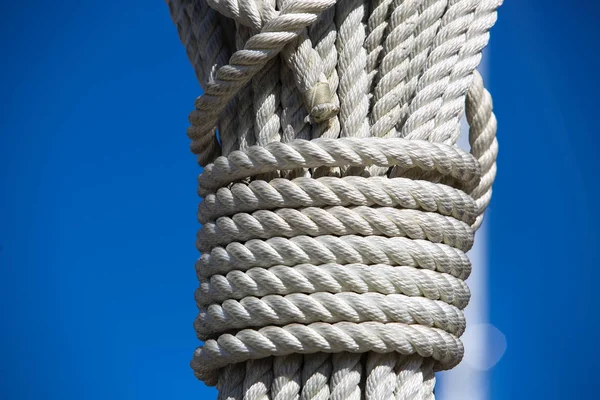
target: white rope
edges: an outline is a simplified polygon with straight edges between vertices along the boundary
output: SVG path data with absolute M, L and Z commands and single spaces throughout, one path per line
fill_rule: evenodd
M 338 62 L 339 88 L 341 137 L 352 137 L 365 138 L 369 136 L 369 129 L 367 117 L 369 107 L 368 92 L 368 82 L 366 69 L 367 55 L 363 45 L 365 38 L 365 27 L 363 23 L 366 13 L 366 5 L 364 0 L 338 0 L 336 7 L 336 23 L 338 30 L 336 46 L 338 54 Z
M 478 229 L 482 222 L 483 218 L 483 214 L 491 199 L 492 191 L 492 187 L 496 174 L 496 160 L 498 152 L 498 143 L 496 138 L 497 122 L 495 116 L 492 111 L 492 100 L 491 96 L 484 86 L 483 81 L 480 75 L 477 72 L 474 76 L 474 80 L 467 95 L 466 112 L 467 119 L 470 127 L 469 135 L 469 139 L 473 156 L 477 158 L 481 167 L 481 172 L 482 176 L 478 186 L 473 191 L 471 196 L 475 199 L 478 217 L 473 225 L 474 230 Z
M 396 375 L 394 370 L 397 360 L 396 354 L 390 353 L 369 353 L 366 364 L 367 376 L 365 387 L 365 397 L 368 398 L 386 400 L 393 400 L 396 386 Z
M 285 63 L 281 63 L 281 82 L 282 86 L 281 97 L 282 112 L 281 115 L 282 137 L 282 142 L 286 143 L 296 139 L 304 139 L 309 140 L 311 137 L 311 128 L 308 122 L 307 113 L 302 95 L 296 85 L 293 73 Z
M 255 139 L 258 145 L 263 146 L 272 142 L 278 142 L 281 140 L 280 105 L 281 86 L 280 81 L 280 63 L 278 58 L 272 58 L 266 64 L 252 79 L 253 101 L 255 121 L 254 123 Z M 271 20 L 276 14 L 275 5 L 275 0 L 261 2 L 261 17 L 258 28 L 262 28 L 262 22 Z M 243 0 L 240 5 L 245 2 L 250 2 L 253 10 L 259 10 L 253 1 Z
M 263 147 L 253 146 L 244 151 L 233 152 L 230 156 L 217 158 L 214 163 L 206 166 L 203 173 L 198 177 L 198 194 L 204 196 L 229 183 L 246 178 L 283 169 L 310 168 L 325 166 L 368 166 L 372 165 L 387 167 L 396 166 L 405 171 L 416 169 L 426 172 L 435 172 L 440 175 L 458 180 L 466 191 L 478 183 L 480 171 L 478 163 L 468 154 L 456 147 L 447 145 L 417 140 L 394 139 L 382 140 L 375 138 L 351 138 L 329 139 L 320 138 L 310 141 L 296 140 L 289 143 L 273 142 Z
M 351 353 L 339 353 L 332 356 L 332 375 L 330 383 L 330 399 L 335 400 L 360 400 L 362 391 L 360 386 L 362 373 L 361 354 Z
M 340 178 L 332 177 L 324 177 L 316 179 L 306 178 L 297 178 L 293 180 L 277 179 L 268 182 L 261 180 L 252 181 L 248 184 L 236 183 L 228 187 L 219 188 L 215 193 L 209 193 L 199 205 L 198 214 L 199 221 L 204 224 L 217 218 L 242 212 L 252 212 L 258 210 L 273 210 L 279 208 L 319 207 L 332 206 L 373 206 L 394 207 L 402 209 L 419 209 L 453 217 L 466 222 L 473 221 L 479 213 L 479 209 L 475 204 L 473 198 L 461 191 L 446 185 L 436 184 L 426 181 L 413 180 L 402 178 L 394 178 L 374 177 L 368 178 L 349 176 Z
M 195 266 L 200 285 L 195 295 L 199 313 L 194 326 L 204 345 L 196 350 L 191 364 L 197 377 L 218 388 L 220 400 L 434 399 L 435 370 L 450 368 L 461 361 L 463 349 L 459 339 L 467 325 L 462 312 L 471 297 L 465 282 L 472 268 L 466 256 L 490 199 L 497 153 L 496 124 L 490 96 L 476 70 L 502 0 L 178 0 L 167 0 L 171 14 L 205 94 L 196 100 L 188 135 L 204 171 L 198 178 L 198 194 L 204 198 L 197 211 L 201 224 L 196 246 L 203 253 Z M 461 115 L 466 112 L 472 154 L 455 148 Z
M 242 362 L 237 364 L 230 364 L 223 368 L 219 377 L 217 385 L 218 393 L 218 400 L 243 400 L 243 384 L 245 377 L 245 366 Z
M 430 400 L 434 399 L 433 389 L 435 385 L 435 378 L 434 374 L 433 363 L 431 359 L 425 359 L 415 355 L 398 358 L 396 366 L 396 386 L 395 399 L 400 400 L 419 399 L 426 400 Z
M 338 62 L 338 55 L 335 46 L 337 38 L 337 28 L 334 21 L 334 8 L 330 8 L 322 13 L 314 24 L 310 26 L 308 32 L 311 39 L 314 44 L 314 48 L 321 58 L 323 73 L 329 85 L 329 90 L 332 95 L 331 103 L 339 109 L 339 99 L 337 94 L 339 83 L 339 78 L 336 67 Z M 313 124 L 312 129 L 312 138 L 324 137 L 325 138 L 337 138 L 340 132 L 340 124 L 338 116 L 336 115 L 327 121 Z
M 304 292 L 308 294 L 321 292 L 332 293 L 353 292 L 353 294 L 375 292 L 386 295 L 401 294 L 408 296 L 421 296 L 434 300 L 441 300 L 460 309 L 465 307 L 469 299 L 469 291 L 462 280 L 451 274 L 416 269 L 411 267 L 395 267 L 385 264 L 348 264 L 344 265 L 331 263 L 321 265 L 303 264 L 292 267 L 278 265 L 268 269 L 253 268 L 245 272 L 235 270 L 224 275 L 214 275 L 208 280 L 201 279 L 201 285 L 197 292 L 196 300 L 199 308 L 215 302 L 222 302 L 228 299 L 240 299 L 251 296 L 259 297 L 277 294 L 282 295 Z M 455 274 L 468 275 L 469 269 L 456 271 Z
M 226 273 L 233 270 L 245 271 L 253 267 L 269 267 L 279 265 L 293 266 L 299 264 L 324 264 L 331 263 L 348 264 L 363 263 L 368 265 L 379 264 L 414 267 L 426 270 L 445 272 L 469 270 L 470 266 L 468 259 L 462 251 L 443 244 L 435 244 L 427 241 L 406 239 L 401 237 L 389 238 L 374 236 L 364 237 L 350 235 L 341 237 L 329 236 L 312 237 L 298 236 L 291 239 L 283 238 L 273 238 L 265 241 L 256 239 L 243 243 L 232 242 L 225 247 L 217 247 L 206 253 L 202 254 L 196 265 L 197 275 L 207 277 L 217 273 Z
M 354 293 L 316 293 L 308 295 L 296 293 L 285 296 L 269 295 L 262 298 L 246 297 L 240 301 L 229 299 L 220 304 L 212 304 L 207 307 L 201 306 L 195 326 L 198 336 L 205 340 L 220 332 L 231 330 L 270 325 L 285 325 L 293 323 L 301 323 L 306 324 L 320 321 L 333 323 L 343 321 L 360 322 L 373 321 L 385 323 L 390 322 L 398 322 L 410 325 L 415 324 L 437 327 L 458 336 L 462 334 L 465 325 L 464 318 L 459 309 L 446 303 L 425 298 L 413 298 L 399 294 L 385 295 L 377 293 L 358 294 Z
M 425 57 L 408 56 L 415 53 L 420 54 L 426 53 L 429 46 L 434 37 L 431 33 L 435 31 L 446 5 L 446 1 L 428 2 L 420 0 L 396 1 L 394 9 L 390 17 L 389 32 L 383 46 L 383 57 L 379 71 L 377 86 L 374 92 L 374 101 L 372 117 L 372 135 L 380 137 L 398 137 L 396 126 L 406 112 L 406 102 L 410 97 L 411 86 L 415 84 L 414 75 L 420 68 Z
M 251 359 L 246 364 L 246 371 L 243 383 L 243 398 L 247 400 L 270 400 L 271 396 L 271 389 L 273 382 L 273 378 L 272 357 L 266 357 L 264 358 Z
M 328 400 L 330 396 L 330 390 L 329 385 L 332 368 L 331 355 L 326 353 L 317 353 L 313 354 L 308 354 L 304 355 L 304 360 L 302 374 L 302 385 L 301 400 Z
M 292 354 L 292 355 L 280 357 L 274 357 L 273 364 L 274 379 L 272 389 L 272 399 L 275 400 L 298 399 L 299 397 L 301 387 L 302 355 L 300 354 Z
M 233 218 L 221 217 L 217 221 L 205 223 L 198 235 L 197 246 L 200 251 L 207 251 L 216 246 L 234 242 L 246 241 L 255 238 L 267 239 L 275 237 L 293 237 L 303 235 L 315 236 L 330 235 L 376 235 L 392 237 L 405 237 L 426 240 L 436 243 L 443 243 L 462 250 L 468 250 L 472 245 L 472 232 L 469 225 L 453 218 L 414 210 L 401 210 L 389 207 L 375 208 L 361 206 L 354 208 L 335 206 L 330 208 L 279 209 L 275 212 L 263 210 L 251 214 L 241 213 L 235 214 Z
M 231 57 L 228 65 L 219 68 L 214 77 L 206 84 L 204 95 L 198 98 L 196 102 L 196 111 L 189 114 L 192 125 L 188 131 L 188 135 L 192 140 L 192 151 L 198 154 L 199 162 L 203 164 L 211 160 L 218 153 L 212 146 L 206 147 L 215 140 L 212 132 L 219 116 L 229 101 L 243 86 L 289 43 L 298 37 L 298 31 L 315 22 L 319 13 L 333 5 L 335 0 L 312 0 L 300 2 L 287 2 L 279 14 L 263 25 L 260 33 L 252 37 L 247 41 L 243 50 L 236 51 Z

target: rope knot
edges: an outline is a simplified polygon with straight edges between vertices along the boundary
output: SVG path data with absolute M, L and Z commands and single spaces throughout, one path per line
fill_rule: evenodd
M 309 111 L 309 117 L 308 115 L 309 122 L 316 123 L 324 122 L 332 118 L 338 114 L 340 107 L 333 103 L 333 96 L 328 82 L 318 82 L 305 93 L 305 100 L 307 108 Z

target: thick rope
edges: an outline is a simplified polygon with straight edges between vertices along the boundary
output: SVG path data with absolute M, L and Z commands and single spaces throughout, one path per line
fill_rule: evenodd
M 368 94 L 368 83 L 366 67 L 367 55 L 363 44 L 365 40 L 365 27 L 363 23 L 367 10 L 365 0 L 338 0 L 336 7 L 336 24 L 338 28 L 338 34 L 336 44 L 338 55 L 338 64 L 337 71 L 340 79 L 339 86 L 341 137 L 352 137 L 365 138 L 369 136 L 369 129 L 367 117 L 369 105 Z
M 496 160 L 498 152 L 498 143 L 496 138 L 497 124 L 496 118 L 492 111 L 492 99 L 490 93 L 485 89 L 481 75 L 476 73 L 472 84 L 467 95 L 466 112 L 467 119 L 470 127 L 469 135 L 469 139 L 473 156 L 477 158 L 481 167 L 481 172 L 482 176 L 478 186 L 473 191 L 471 196 L 475 199 L 478 217 L 473 224 L 474 230 L 477 230 L 481 224 L 483 219 L 483 213 L 489 204 L 492 193 L 492 187 L 496 174 Z
M 197 99 L 188 134 L 204 172 L 198 177 L 198 193 L 204 198 L 198 209 L 198 219 L 203 225 L 197 236 L 197 248 L 203 253 L 195 266 L 198 278 L 196 333 L 206 343 L 195 352 L 191 365 L 197 377 L 219 389 L 219 399 L 241 400 L 294 399 L 434 399 L 435 370 L 451 368 L 461 360 L 463 349 L 459 339 L 467 325 L 462 311 L 471 297 L 465 282 L 472 268 L 466 256 L 490 199 L 497 153 L 496 124 L 490 96 L 476 70 L 502 0 L 266 0 L 167 0 L 170 11 L 205 94 Z M 472 154 L 455 148 L 461 115 L 466 112 Z
M 339 108 L 339 99 L 337 93 L 339 82 L 339 78 L 336 67 L 338 62 L 338 55 L 335 46 L 337 38 L 337 28 L 334 21 L 335 13 L 335 8 L 330 8 L 322 13 L 314 24 L 310 26 L 308 32 L 316 51 L 320 56 L 322 61 L 323 73 L 329 85 L 329 90 L 332 96 L 331 102 L 337 108 Z M 338 116 L 336 115 L 328 120 L 321 123 L 314 123 L 312 126 L 312 138 L 324 137 L 325 138 L 337 138 L 340 132 L 340 124 Z
M 218 395 L 218 400 L 243 400 L 243 385 L 245 378 L 245 366 L 242 362 L 237 364 L 231 364 L 227 366 L 222 370 L 217 383 Z
M 247 362 L 245 376 L 243 383 L 243 398 L 249 400 L 271 400 L 271 390 L 273 383 L 273 372 L 272 363 L 273 361 L 271 357 L 253 359 Z
M 304 360 L 302 374 L 302 385 L 301 400 L 328 400 L 330 396 L 330 390 L 329 385 L 332 368 L 332 364 L 331 355 L 327 353 L 316 353 L 314 354 L 308 354 L 304 355 Z

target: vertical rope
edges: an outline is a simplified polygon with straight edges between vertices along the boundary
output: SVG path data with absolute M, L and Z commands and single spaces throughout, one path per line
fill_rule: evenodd
M 450 76 L 454 66 L 459 59 L 460 50 L 466 41 L 466 32 L 474 17 L 474 13 L 478 0 L 449 0 L 447 9 L 442 18 L 440 29 L 436 36 L 422 76 L 419 81 L 415 96 L 410 104 L 408 117 L 402 129 L 402 136 L 411 139 L 417 139 L 443 142 L 447 138 L 443 136 L 434 136 L 435 116 L 443 103 L 443 94 L 450 81 Z
M 243 400 L 270 400 L 271 396 L 271 389 L 273 381 L 273 361 L 271 357 L 265 358 L 246 362 L 246 368 L 245 377 L 243 383 Z
M 388 20 L 390 12 L 390 7 L 393 0 L 376 0 L 370 2 L 371 7 L 371 11 L 368 18 L 367 29 L 367 36 L 364 45 L 367 52 L 367 64 L 366 68 L 369 85 L 368 84 L 369 92 L 371 92 L 374 80 L 377 74 L 381 56 L 383 49 L 382 45 L 386 31 L 389 25 Z
M 315 49 L 322 61 L 323 73 L 329 85 L 329 89 L 332 96 L 332 104 L 339 108 L 339 98 L 337 94 L 339 79 L 336 68 L 338 60 L 338 55 L 335 46 L 337 35 L 337 30 L 334 19 L 335 15 L 335 8 L 330 8 L 322 13 L 315 23 L 309 27 L 308 31 L 310 39 L 314 44 Z M 312 138 L 324 137 L 325 138 L 338 138 L 340 131 L 340 124 L 338 116 L 336 115 L 326 121 L 312 124 Z
M 281 116 L 282 134 L 282 142 L 287 143 L 294 139 L 310 139 L 310 126 L 307 122 L 307 112 L 304 106 L 302 96 L 296 85 L 293 73 L 289 67 L 282 62 L 281 65 L 281 85 L 282 83 L 281 96 L 282 112 Z
M 393 400 L 396 387 L 396 373 L 394 369 L 397 361 L 397 355 L 393 353 L 379 353 L 369 352 L 366 364 L 366 371 L 367 375 L 365 389 L 365 400 Z
M 496 138 L 497 124 L 496 118 L 493 112 L 493 104 L 491 95 L 485 88 L 481 75 L 476 72 L 471 86 L 467 95 L 466 108 L 466 115 L 469 126 L 469 140 L 473 156 L 479 161 L 482 172 L 482 177 L 479 184 L 473 191 L 472 196 L 475 200 L 479 215 L 471 227 L 476 231 L 482 223 L 483 219 L 483 213 L 489 204 L 492 194 L 492 187 L 496 174 L 496 160 L 498 152 L 498 143 Z
M 361 354 L 351 353 L 337 353 L 332 356 L 332 373 L 330 385 L 330 400 L 361 400 L 361 389 L 362 371 Z
M 221 373 L 217 384 L 218 396 L 218 400 L 243 400 L 243 385 L 245 378 L 245 363 L 238 363 L 236 364 L 231 364 L 225 367 Z
M 340 103 L 340 110 L 339 114 L 342 137 L 369 137 L 369 130 L 367 116 L 369 108 L 369 102 L 367 94 L 368 81 L 366 70 L 367 55 L 363 45 L 365 38 L 365 27 L 362 20 L 366 18 L 366 6 L 363 0 L 339 0 L 336 6 L 336 23 L 338 30 L 336 46 L 338 54 L 338 63 L 337 70 L 340 80 L 338 92 Z
M 286 143 L 294 139 L 310 139 L 310 126 L 308 122 L 308 113 L 304 105 L 304 100 L 296 82 L 294 73 L 288 64 L 284 60 L 283 54 L 281 57 L 281 68 L 282 94 L 281 98 L 282 110 L 281 122 L 283 134 L 282 138 L 282 142 Z M 283 6 L 284 0 L 279 0 L 277 5 L 280 10 Z
M 391 15 L 389 25 L 389 33 L 385 41 L 383 48 L 384 55 L 380 65 L 377 85 L 374 92 L 374 103 L 371 118 L 371 135 L 379 137 L 397 137 L 395 126 L 399 122 L 401 108 L 400 97 L 405 84 L 408 68 L 410 61 L 409 55 L 416 42 L 414 38 L 414 33 L 419 21 L 419 9 L 423 0 L 400 1 L 396 0 L 394 4 L 394 10 Z
M 437 35 L 441 24 L 441 19 L 447 9 L 448 4 L 448 0 L 426 0 L 420 9 L 420 15 L 419 22 L 415 30 L 415 44 L 411 51 L 409 56 L 410 60 L 407 72 L 405 87 L 400 96 L 400 101 L 401 106 L 399 122 L 396 125 L 396 131 L 400 134 L 408 116 L 410 111 L 410 101 L 414 97 L 417 86 L 423 74 L 423 70 L 430 54 L 432 46 Z
M 235 117 L 237 121 L 237 137 L 238 147 L 241 151 L 256 143 L 256 137 L 254 133 L 253 98 L 254 98 L 252 85 L 247 85 L 237 94 L 237 109 L 233 109 L 234 103 L 230 109 L 235 113 Z M 236 33 L 236 46 L 237 50 L 243 49 L 246 42 L 251 37 L 250 29 L 243 26 L 238 26 Z M 235 145 L 232 145 L 230 149 L 235 150 Z
M 460 135 L 459 121 L 464 111 L 464 97 L 467 91 L 472 84 L 473 72 L 480 63 L 482 56 L 481 52 L 489 40 L 489 31 L 496 21 L 497 17 L 496 9 L 500 6 L 501 1 L 495 0 L 477 3 L 472 22 L 469 25 L 465 35 L 466 39 L 458 54 L 458 60 L 451 71 L 449 82 L 442 96 L 442 104 L 437 113 L 435 120 L 435 127 L 430 136 L 449 143 L 455 143 Z
M 330 390 L 329 383 L 331 378 L 332 366 L 332 355 L 325 353 L 317 353 L 315 354 L 308 354 L 304 355 L 304 362 L 302 372 L 302 385 L 301 400 L 328 400 L 330 397 Z
M 396 368 L 396 374 L 397 380 L 396 385 L 395 400 L 421 399 L 426 400 L 434 399 L 433 391 L 435 384 L 435 376 L 433 370 L 433 362 L 429 359 L 424 359 L 418 356 L 407 356 L 399 358 Z
M 258 145 L 264 146 L 272 142 L 277 142 L 281 140 L 280 128 L 279 107 L 280 103 L 279 62 L 279 58 L 274 58 L 269 61 L 262 70 L 257 73 L 252 80 L 253 99 L 255 120 L 254 124 L 255 140 Z
M 251 83 L 253 91 L 254 114 L 255 118 L 254 127 L 256 144 L 264 146 L 272 142 L 277 142 L 281 140 L 280 109 L 280 95 L 281 91 L 280 80 L 280 66 L 278 57 L 272 57 L 265 65 L 252 79 Z M 261 12 L 262 18 L 265 22 L 270 20 L 276 14 L 275 7 L 275 0 L 263 2 Z
M 329 85 L 329 90 L 333 95 L 332 100 L 332 104 L 338 108 L 340 104 L 339 98 L 337 93 L 339 85 L 339 77 L 337 72 L 338 54 L 336 48 L 337 32 L 337 28 L 335 24 L 335 8 L 332 7 L 321 14 L 316 23 L 309 28 L 309 35 L 312 42 L 315 43 L 315 49 L 323 61 L 323 73 Z M 341 130 L 338 114 L 326 121 L 312 124 L 311 135 L 312 138 L 338 138 Z M 323 167 L 313 170 L 313 177 L 329 175 L 339 175 L 339 168 L 326 168 Z
M 298 354 L 294 354 L 287 356 L 275 357 L 273 361 L 273 371 L 274 377 L 273 381 L 271 398 L 274 400 L 295 400 L 299 399 L 300 395 L 302 371 L 302 355 Z

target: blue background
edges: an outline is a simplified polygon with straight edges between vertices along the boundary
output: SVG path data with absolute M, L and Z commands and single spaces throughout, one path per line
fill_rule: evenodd
M 187 115 L 200 91 L 164 2 L 133 1 L 113 2 L 0 2 L 0 88 L 3 98 L 0 116 L 0 300 L 2 328 L 0 332 L 0 399 L 43 399 L 215 398 L 215 392 L 196 381 L 187 365 L 197 342 L 192 326 L 196 311 L 193 299 L 196 220 L 195 176 L 199 173 L 185 135 Z M 490 239 L 490 320 L 507 336 L 508 352 L 490 372 L 492 399 L 573 398 L 592 396 L 600 333 L 594 288 L 598 279 L 598 171 L 598 69 L 599 5 L 593 1 L 508 1 L 500 10 L 498 23 L 492 32 L 489 83 L 500 125 L 499 173 L 489 217 Z

